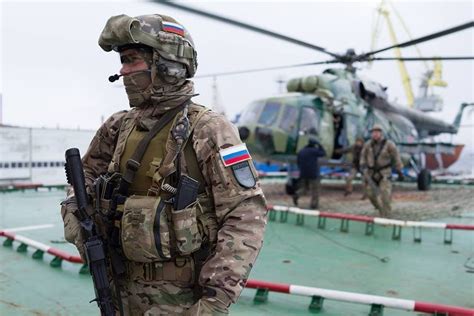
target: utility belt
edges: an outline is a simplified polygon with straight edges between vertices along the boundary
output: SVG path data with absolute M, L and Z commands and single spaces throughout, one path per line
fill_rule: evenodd
M 128 278 L 133 281 L 142 281 L 146 282 L 159 281 L 180 282 L 188 284 L 192 284 L 195 283 L 196 274 L 195 271 L 195 263 L 192 256 L 185 257 L 176 257 L 173 261 L 155 262 L 143 263 L 139 262 L 127 261 L 126 266 L 127 266 Z
M 210 198 L 205 193 L 197 194 L 196 180 L 194 184 L 191 178 L 183 176 L 174 194 L 162 194 L 154 196 L 132 195 L 128 197 L 121 196 L 118 191 L 122 176 L 118 173 L 99 177 L 95 182 L 96 198 L 95 204 L 98 212 L 107 218 L 110 225 L 108 233 L 111 246 L 118 248 L 123 256 L 129 261 L 139 263 L 174 262 L 175 258 L 191 256 L 203 249 L 208 249 L 215 244 L 217 236 L 217 222 Z
M 381 173 L 382 171 L 391 167 L 391 163 L 390 163 L 383 166 L 376 166 L 368 167 L 368 170 L 373 172 L 371 176 L 372 180 L 378 184 L 380 183 L 380 182 L 384 177 L 385 176 Z

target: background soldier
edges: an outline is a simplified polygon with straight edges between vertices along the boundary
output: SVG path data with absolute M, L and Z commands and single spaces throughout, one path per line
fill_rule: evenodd
M 338 151 L 338 153 L 344 154 L 347 153 L 352 153 L 352 164 L 351 169 L 348 176 L 346 180 L 345 197 L 351 194 L 353 190 L 352 182 L 355 177 L 359 172 L 362 174 L 360 167 L 360 158 L 363 146 L 364 146 L 364 139 L 361 137 L 357 137 L 353 146 L 348 147 Z M 365 181 L 363 181 L 364 188 L 363 190 L 364 194 L 362 198 L 363 200 L 366 195 L 365 190 L 366 192 L 365 186 L 366 188 Z
M 306 147 L 305 147 L 297 154 L 297 163 L 300 173 L 297 190 L 293 196 L 293 201 L 295 205 L 298 205 L 298 198 L 302 195 L 306 194 L 310 192 L 311 196 L 310 209 L 317 209 L 319 205 L 320 177 L 320 170 L 318 162 L 318 159 L 326 155 L 324 148 L 320 145 L 318 141 L 314 139 L 310 139 Z
M 111 275 L 121 295 L 115 295 L 117 310 L 126 315 L 162 315 L 166 314 L 213 315 L 226 314 L 230 304 L 236 302 L 246 282 L 261 247 L 266 219 L 266 203 L 250 156 L 245 145 L 241 143 L 236 128 L 224 117 L 190 101 L 194 95 L 193 82 L 188 79 L 194 76 L 197 64 L 193 41 L 185 28 L 171 17 L 160 15 L 149 15 L 134 17 L 119 15 L 109 19 L 99 39 L 99 46 L 106 51 L 119 51 L 122 65 L 119 75 L 110 76 L 111 82 L 122 76 L 131 109 L 113 114 L 98 130 L 83 158 L 83 162 L 88 191 L 99 211 L 94 214 L 99 228 L 111 247 L 116 247 L 126 268 L 125 274 Z M 61 210 L 65 225 L 65 238 L 75 243 L 82 255 L 83 240 L 77 220 L 72 214 L 77 207 L 71 191 Z M 195 189 L 197 196 L 183 206 L 179 206 L 182 197 Z M 128 193 L 121 202 L 121 187 L 114 184 L 115 179 L 126 187 Z M 181 185 L 189 185 L 190 190 L 180 190 Z M 195 180 L 185 182 L 183 176 L 189 176 Z M 116 190 L 109 196 L 109 186 Z
M 391 190 L 392 192 L 391 175 L 392 165 L 394 165 L 398 173 L 400 182 L 404 179 L 402 171 L 403 165 L 396 145 L 390 140 L 385 139 L 383 135 L 383 128 L 376 123 L 371 130 L 371 139 L 366 142 L 362 150 L 360 164 L 364 174 L 365 180 L 368 184 L 367 191 L 369 198 L 375 208 L 379 211 L 381 216 L 385 217 L 389 216 L 391 209 Z

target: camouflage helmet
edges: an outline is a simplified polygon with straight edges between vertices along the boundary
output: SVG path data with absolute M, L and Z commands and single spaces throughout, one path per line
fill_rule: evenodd
M 382 125 L 378 124 L 374 124 L 370 131 L 371 132 L 375 130 L 377 130 L 381 132 L 383 132 L 384 131 Z
M 124 15 L 112 16 L 107 22 L 99 38 L 99 45 L 104 51 L 108 52 L 112 50 L 118 51 L 121 46 L 133 44 L 144 45 L 150 47 L 166 60 L 179 63 L 185 66 L 186 70 L 185 78 L 190 78 L 194 76 L 197 68 L 197 55 L 192 38 L 188 31 L 172 17 L 160 14 L 154 14 L 134 17 Z

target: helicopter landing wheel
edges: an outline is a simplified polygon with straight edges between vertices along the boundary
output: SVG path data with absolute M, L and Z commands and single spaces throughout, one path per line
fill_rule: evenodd
M 431 172 L 430 171 L 426 169 L 422 169 L 418 175 L 417 178 L 417 184 L 418 190 L 423 191 L 427 191 L 430 189 L 432 180 Z

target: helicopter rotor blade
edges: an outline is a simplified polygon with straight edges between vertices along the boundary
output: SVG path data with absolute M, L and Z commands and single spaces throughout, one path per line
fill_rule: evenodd
M 242 28 L 259 33 L 282 40 L 308 48 L 324 53 L 336 58 L 340 58 L 340 55 L 327 51 L 325 48 L 306 42 L 281 34 L 239 21 L 208 12 L 167 0 L 150 0 L 153 2 L 169 6 L 184 11 L 202 16 Z
M 366 53 L 360 54 L 358 60 L 363 60 L 366 58 L 371 58 L 368 56 L 371 56 L 381 52 L 395 48 L 401 48 L 410 46 L 448 35 L 457 32 L 461 31 L 468 28 L 474 27 L 474 20 L 460 25 L 438 32 L 431 34 L 415 39 L 405 42 L 380 49 Z
M 459 60 L 474 60 L 474 56 L 450 56 L 448 57 L 399 57 L 401 58 L 395 57 L 379 57 L 369 58 L 368 61 L 395 61 L 393 60 L 400 61 L 421 61 L 442 60 L 452 60 L 450 61 Z
M 338 61 L 336 60 L 329 60 L 327 61 L 315 62 L 298 64 L 278 66 L 250 69 L 240 70 L 225 72 L 205 74 L 193 77 L 196 79 L 214 77 L 234 75 L 250 73 L 261 72 L 275 70 L 293 68 L 312 66 L 325 64 L 338 63 Z

